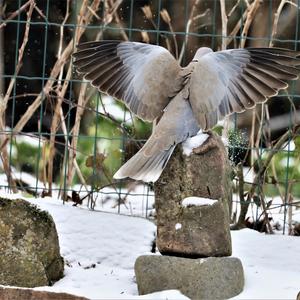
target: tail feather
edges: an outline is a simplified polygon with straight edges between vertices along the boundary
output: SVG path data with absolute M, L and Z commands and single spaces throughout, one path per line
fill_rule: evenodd
M 115 173 L 114 178 L 116 179 L 120 179 L 128 177 L 132 178 L 136 180 L 141 180 L 145 182 L 155 182 L 160 176 L 163 170 L 171 155 L 175 148 L 175 144 L 167 150 L 161 151 L 149 157 L 144 155 L 144 148 L 143 148 L 129 160 Z

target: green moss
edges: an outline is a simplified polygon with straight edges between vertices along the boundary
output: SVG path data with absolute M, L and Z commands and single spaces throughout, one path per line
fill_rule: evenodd
M 1 248 L 0 267 L 0 284 L 13 285 L 31 287 L 50 284 L 63 276 L 63 260 L 59 253 L 59 247 L 57 234 L 54 222 L 48 212 L 44 211 L 22 199 L 11 200 L 4 198 L 0 198 L 0 244 Z

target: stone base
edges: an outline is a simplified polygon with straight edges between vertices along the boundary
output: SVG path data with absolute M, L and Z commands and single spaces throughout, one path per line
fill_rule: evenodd
M 139 294 L 142 295 L 159 291 L 171 289 L 178 289 L 185 295 L 193 299 L 224 299 L 233 297 L 242 292 L 244 285 L 244 274 L 241 262 L 238 258 L 232 257 L 213 257 L 197 259 L 193 259 L 170 256 L 150 255 L 145 255 L 137 258 L 135 265 L 135 271 Z

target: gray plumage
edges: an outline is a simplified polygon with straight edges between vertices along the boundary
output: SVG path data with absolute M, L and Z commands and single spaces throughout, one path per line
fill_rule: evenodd
M 176 145 L 197 134 L 199 129 L 207 130 L 213 127 L 221 119 L 235 112 L 242 112 L 260 103 L 277 94 L 279 90 L 287 88 L 287 81 L 298 79 L 300 61 L 297 57 L 298 53 L 290 50 L 275 48 L 258 48 L 236 49 L 214 52 L 209 48 L 203 47 L 198 49 L 191 63 L 186 68 L 181 68 L 173 56 L 163 47 L 134 42 L 106 41 L 85 43 L 78 45 L 78 50 L 74 55 L 74 64 L 78 71 L 98 89 L 124 102 L 131 111 L 140 118 L 146 121 L 157 122 L 150 137 L 141 150 L 123 165 L 113 177 L 118 179 L 127 177 L 148 182 L 157 180 L 169 159 Z

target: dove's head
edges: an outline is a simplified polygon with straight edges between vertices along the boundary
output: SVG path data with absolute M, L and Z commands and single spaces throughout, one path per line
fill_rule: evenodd
M 193 61 L 197 61 L 203 56 L 211 52 L 212 52 L 214 51 L 210 48 L 206 47 L 202 47 L 198 49 L 193 59 Z

